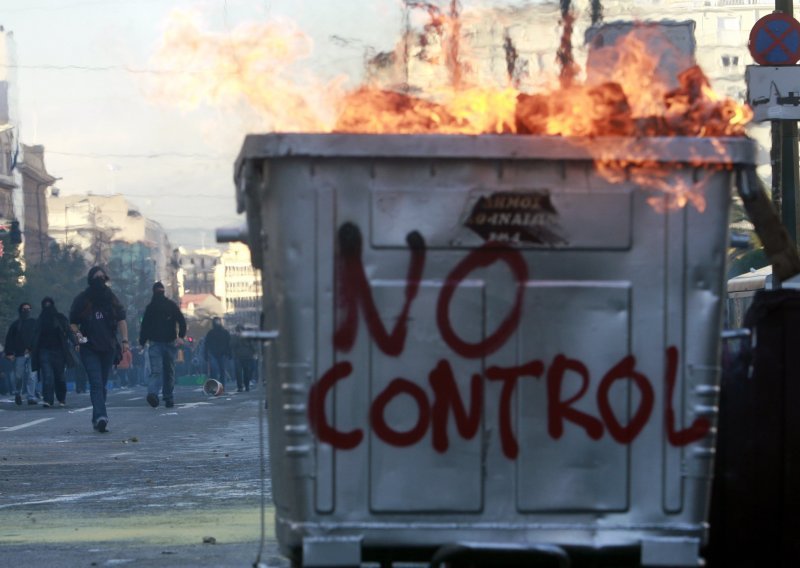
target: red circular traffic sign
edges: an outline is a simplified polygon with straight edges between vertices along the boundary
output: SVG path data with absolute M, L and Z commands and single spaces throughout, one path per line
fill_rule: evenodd
M 748 44 L 749 51 L 756 63 L 763 65 L 792 65 L 800 61 L 800 22 L 785 13 L 775 12 L 758 20 L 751 31 Z

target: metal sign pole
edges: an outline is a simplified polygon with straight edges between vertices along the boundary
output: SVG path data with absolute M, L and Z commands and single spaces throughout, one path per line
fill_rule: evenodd
M 800 236 L 798 224 L 800 217 L 800 200 L 797 195 L 798 189 L 798 164 L 799 160 L 798 151 L 798 125 L 796 121 L 781 121 L 777 128 L 779 130 L 780 156 L 778 164 L 773 163 L 773 175 L 779 172 L 780 193 L 777 197 L 779 210 L 784 225 L 795 244 L 800 243 Z M 793 16 L 793 0 L 776 0 L 776 10 L 780 11 L 789 16 Z M 776 141 L 774 135 L 773 145 Z

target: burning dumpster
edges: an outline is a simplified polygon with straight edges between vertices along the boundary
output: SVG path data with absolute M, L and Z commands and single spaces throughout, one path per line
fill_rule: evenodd
M 277 535 L 283 552 L 302 565 L 347 565 L 404 558 L 440 561 L 466 553 L 531 553 L 563 562 L 585 555 L 610 554 L 645 565 L 696 566 L 705 535 L 719 379 L 719 349 L 729 202 L 736 168 L 754 165 L 754 146 L 748 139 L 677 137 L 582 139 L 535 136 L 278 134 L 247 136 L 236 165 L 238 208 L 246 212 L 253 263 L 263 271 L 265 329 L 279 330 L 279 337 L 267 347 L 265 370 L 269 385 L 269 434 Z M 659 185 L 670 188 L 703 186 L 703 207 L 674 207 L 675 194 L 650 192 L 636 175 L 601 176 L 595 149 L 610 163 L 647 163 L 661 171 Z

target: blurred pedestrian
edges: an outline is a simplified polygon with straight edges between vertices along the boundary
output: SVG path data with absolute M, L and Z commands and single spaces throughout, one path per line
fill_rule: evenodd
M 133 369 L 133 375 L 136 386 L 147 386 L 147 376 L 145 373 L 145 362 L 144 358 L 145 354 L 145 348 L 138 346 L 132 350 L 133 362 L 132 361 Z
M 42 383 L 42 389 L 43 407 L 48 408 L 54 406 L 56 399 L 61 407 L 65 406 L 67 389 L 65 378 L 65 367 L 74 366 L 77 354 L 73 357 L 77 340 L 71 330 L 67 318 L 57 310 L 53 298 L 45 297 L 41 303 L 41 313 L 37 321 L 34 333 L 32 356 L 32 370 L 38 370 Z
M 102 268 L 96 266 L 90 269 L 87 279 L 88 287 L 75 298 L 71 306 L 69 319 L 80 343 L 80 356 L 87 373 L 93 410 L 92 415 L 92 422 L 94 429 L 102 433 L 107 431 L 108 419 L 106 404 L 108 378 L 112 367 L 129 347 L 126 313 L 124 308 L 107 284 L 110 279 Z
M 234 361 L 234 374 L 237 386 L 237 392 L 249 391 L 251 382 L 254 378 L 254 373 L 256 366 L 256 356 L 257 358 L 256 344 L 254 341 L 242 337 L 243 326 L 240 324 L 235 327 L 235 332 L 231 339 L 231 345 Z
M 227 371 L 226 367 L 231 354 L 231 340 L 230 333 L 223 327 L 221 319 L 215 316 L 212 320 L 212 329 L 205 335 L 204 350 L 204 358 L 208 361 L 210 368 L 210 376 L 218 381 L 224 386 L 226 382 Z
M 4 396 L 13 393 L 13 388 L 11 384 L 11 377 L 13 365 L 9 360 L 4 357 L 0 357 L 0 395 Z M 0 352 L 4 352 L 4 346 L 0 343 Z
M 206 375 L 208 372 L 208 363 L 204 360 L 205 356 L 205 338 L 201 338 L 194 346 L 192 353 L 192 360 L 191 362 L 193 375 Z
M 66 372 L 66 379 L 67 383 L 72 382 L 74 383 L 75 393 L 81 394 L 86 392 L 88 379 L 83 365 L 80 362 L 73 367 L 67 367 Z
M 21 406 L 23 394 L 27 399 L 27 404 L 32 405 L 38 404 L 36 397 L 36 377 L 32 374 L 30 357 L 33 347 L 33 342 L 36 320 L 31 317 L 31 303 L 24 302 L 18 306 L 19 317 L 10 326 L 5 337 L 5 357 L 13 364 L 12 383 L 14 391 L 16 404 Z
M 121 388 L 128 388 L 132 386 L 132 366 L 133 356 L 130 349 L 122 352 L 121 359 L 115 368 L 117 384 Z
M 165 406 L 170 409 L 174 405 L 175 362 L 177 348 L 183 345 L 183 339 L 186 334 L 186 321 L 177 304 L 165 296 L 165 288 L 161 282 L 156 282 L 152 288 L 153 295 L 151 301 L 146 307 L 140 329 L 139 344 L 143 346 L 148 345 L 150 365 L 150 377 L 146 401 L 155 409 L 159 404 L 158 392 L 160 388 Z

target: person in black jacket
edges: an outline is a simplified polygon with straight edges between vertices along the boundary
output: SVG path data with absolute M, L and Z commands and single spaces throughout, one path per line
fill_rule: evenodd
M 94 429 L 102 433 L 107 432 L 108 418 L 106 406 L 107 384 L 112 366 L 116 361 L 118 343 L 117 332 L 121 337 L 120 351 L 129 350 L 128 333 L 125 309 L 107 285 L 109 278 L 102 268 L 95 266 L 88 273 L 88 287 L 74 299 L 70 311 L 69 320 L 80 344 L 80 356 L 88 378 L 93 409 L 92 422 Z
M 243 326 L 240 324 L 235 327 L 235 332 L 231 339 L 231 345 L 234 361 L 234 374 L 237 386 L 237 392 L 250 391 L 250 387 L 251 381 L 257 381 L 256 376 L 257 351 L 256 342 L 242 337 Z
M 65 406 L 67 389 L 65 379 L 65 366 L 74 366 L 74 359 L 69 351 L 74 351 L 77 340 L 71 330 L 66 316 L 58 312 L 53 299 L 46 296 L 41 302 L 42 310 L 35 327 L 32 354 L 32 370 L 38 370 L 42 383 L 42 390 L 43 406 L 47 408 L 52 407 L 57 399 L 60 407 Z
M 159 404 L 158 391 L 160 387 L 166 408 L 174 407 L 175 359 L 177 348 L 181 346 L 186 333 L 186 321 L 175 302 L 165 297 L 165 288 L 161 282 L 157 282 L 152 286 L 153 294 L 151 301 L 146 308 L 140 328 L 139 344 L 143 347 L 149 342 L 150 379 L 148 385 L 147 402 L 155 409 Z
M 214 317 L 212 320 L 212 328 L 205 337 L 204 344 L 204 356 L 210 366 L 210 376 L 220 382 L 224 386 L 226 381 L 228 360 L 231 355 L 231 338 L 230 334 L 223 326 L 220 317 Z
M 36 323 L 35 318 L 31 318 L 31 303 L 23 302 L 18 308 L 19 318 L 10 325 L 5 340 L 5 357 L 13 363 L 13 385 L 16 405 L 21 405 L 23 393 L 26 397 L 29 405 L 39 404 L 36 398 L 36 378 L 32 373 L 30 356 L 33 349 L 33 340 Z

